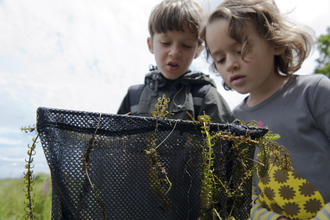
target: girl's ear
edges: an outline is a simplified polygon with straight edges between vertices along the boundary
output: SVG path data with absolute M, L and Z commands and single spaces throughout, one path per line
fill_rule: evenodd
M 200 45 L 198 49 L 197 50 L 196 55 L 195 53 L 194 59 L 195 59 L 199 56 L 202 51 L 203 51 L 204 47 L 203 45 Z
M 283 54 L 286 49 L 286 47 L 284 46 L 275 46 L 275 55 L 279 55 Z
M 148 37 L 147 40 L 148 47 L 150 52 L 153 54 L 153 49 L 152 38 L 150 37 Z

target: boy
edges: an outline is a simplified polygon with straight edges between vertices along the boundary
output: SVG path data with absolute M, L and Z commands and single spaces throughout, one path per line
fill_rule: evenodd
M 231 111 L 223 97 L 218 93 L 214 81 L 206 75 L 200 72 L 192 72 L 188 68 L 193 59 L 197 58 L 203 49 L 202 41 L 199 37 L 199 33 L 205 19 L 205 15 L 202 8 L 195 2 L 191 0 L 164 0 L 154 8 L 149 18 L 149 30 L 150 36 L 147 40 L 149 51 L 154 54 L 157 66 L 150 69 L 151 73 L 145 74 L 145 85 L 136 85 L 130 87 L 118 111 L 118 114 L 124 114 L 129 113 L 132 115 L 151 117 L 154 109 L 159 97 L 163 97 L 164 93 L 170 100 L 167 110 L 173 113 L 170 119 L 175 119 L 192 120 L 187 113 L 188 111 L 195 119 L 204 112 L 211 117 L 213 122 L 218 123 L 233 122 L 233 117 Z

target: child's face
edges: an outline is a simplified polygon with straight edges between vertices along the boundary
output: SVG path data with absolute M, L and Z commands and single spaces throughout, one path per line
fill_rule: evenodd
M 168 31 L 165 33 L 156 33 L 152 38 L 148 37 L 148 45 L 150 52 L 154 54 L 157 66 L 164 76 L 168 79 L 174 80 L 182 76 L 189 67 L 193 59 L 198 57 L 199 54 L 203 48 L 198 46 L 198 41 L 195 33 L 191 32 L 188 27 L 184 26 L 184 32 L 180 31 Z
M 252 23 L 246 22 L 248 36 L 248 40 L 251 50 L 245 57 L 243 62 L 241 55 L 242 44 L 230 37 L 228 31 L 228 23 L 225 19 L 221 19 L 215 21 L 207 26 L 206 31 L 206 42 L 209 48 L 211 55 L 214 60 L 217 69 L 226 84 L 231 88 L 242 94 L 250 93 L 250 94 L 263 92 L 271 87 L 275 76 L 277 76 L 275 70 L 275 55 L 279 55 L 282 51 L 281 51 L 264 39 L 259 36 Z

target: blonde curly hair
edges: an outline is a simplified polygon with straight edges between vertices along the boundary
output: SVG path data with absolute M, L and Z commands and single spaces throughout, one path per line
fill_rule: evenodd
M 282 75 L 291 75 L 295 72 L 300 69 L 303 62 L 308 56 L 315 46 L 315 42 L 314 32 L 306 26 L 297 27 L 297 24 L 294 23 L 285 18 L 284 14 L 281 14 L 276 4 L 273 0 L 224 0 L 211 14 L 208 19 L 206 26 L 204 26 L 201 32 L 201 38 L 205 41 L 206 55 L 207 60 L 211 62 L 210 71 L 217 72 L 215 63 L 212 58 L 206 41 L 207 26 L 217 20 L 224 19 L 228 21 L 229 27 L 229 34 L 231 38 L 242 44 L 242 60 L 249 53 L 250 49 L 245 22 L 248 21 L 254 25 L 260 37 L 266 40 L 277 47 L 285 47 L 285 51 L 281 55 L 275 56 L 275 72 Z M 230 89 L 229 87 L 224 84 L 225 89 Z

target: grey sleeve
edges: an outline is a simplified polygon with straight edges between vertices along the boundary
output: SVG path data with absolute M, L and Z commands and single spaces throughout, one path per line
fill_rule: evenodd
M 330 125 L 329 127 L 330 121 L 330 80 L 328 77 L 324 76 L 319 81 L 317 85 L 315 86 L 313 94 L 310 105 L 311 112 L 320 130 L 327 136 L 328 140 L 330 140 Z

